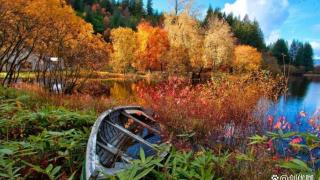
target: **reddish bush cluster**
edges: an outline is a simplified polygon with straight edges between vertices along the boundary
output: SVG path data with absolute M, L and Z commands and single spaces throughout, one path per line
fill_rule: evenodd
M 214 113 L 212 103 L 204 96 L 199 95 L 205 93 L 202 86 L 191 87 L 189 83 L 182 80 L 182 79 L 175 78 L 168 81 L 169 82 L 162 83 L 153 88 L 139 88 L 139 94 L 145 101 L 145 103 L 157 112 L 157 118 L 164 124 L 168 127 L 170 132 L 174 132 L 177 134 L 187 133 L 191 133 L 195 130 L 199 133 L 205 133 L 210 126 L 215 122 L 211 120 L 214 117 Z
M 193 86 L 190 82 L 177 78 L 172 78 L 167 81 L 159 84 L 154 87 L 137 87 L 139 96 L 144 100 L 144 105 L 151 107 L 158 115 L 157 119 L 167 127 L 169 132 L 173 132 L 175 135 L 188 133 L 190 134 L 195 133 L 194 136 L 197 142 L 207 143 L 220 137 L 239 137 L 243 138 L 243 133 L 256 133 L 255 129 L 247 132 L 248 128 L 259 126 L 260 118 L 257 114 L 265 114 L 264 109 L 256 109 L 259 99 L 270 95 L 275 84 L 273 80 L 261 76 L 253 78 L 249 76 L 239 78 L 239 77 L 224 76 L 216 78 L 208 83 Z

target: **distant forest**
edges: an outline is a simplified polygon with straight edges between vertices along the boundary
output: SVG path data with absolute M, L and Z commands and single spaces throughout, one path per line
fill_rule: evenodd
M 108 42 L 110 42 L 110 34 L 112 29 L 120 27 L 128 27 L 134 30 L 136 30 L 139 23 L 143 20 L 150 22 L 154 26 L 164 27 L 163 26 L 164 17 L 162 13 L 154 9 L 152 0 L 148 0 L 145 7 L 142 0 L 124 0 L 120 1 L 112 0 L 68 0 L 72 7 L 76 10 L 77 14 L 93 25 L 95 32 L 103 35 L 104 39 Z M 231 30 L 238 44 L 251 46 L 264 53 L 265 55 L 275 57 L 277 62 L 279 65 L 288 64 L 298 67 L 304 66 L 306 70 L 312 70 L 313 66 L 313 50 L 309 42 L 303 43 L 297 40 L 292 41 L 290 48 L 287 41 L 280 39 L 271 45 L 267 46 L 265 42 L 263 33 L 257 21 L 251 21 L 247 15 L 243 19 L 232 14 L 226 14 L 219 9 L 214 9 L 210 6 L 207 11 L 205 18 L 197 21 L 199 25 L 204 27 L 208 25 L 208 20 L 214 16 L 227 22 L 231 28 Z M 174 4 L 175 7 L 178 7 L 178 4 Z M 181 1 L 172 1 L 178 3 Z
M 153 9 L 152 4 L 152 0 L 148 0 L 147 8 L 145 10 L 142 0 L 125 0 L 121 1 L 109 0 L 68 0 L 72 7 L 76 10 L 78 15 L 82 17 L 88 22 L 92 24 L 96 32 L 103 34 L 104 38 L 108 41 L 110 36 L 111 29 L 122 27 L 129 27 L 136 30 L 137 25 L 144 19 L 150 22 L 156 26 L 160 24 L 162 16 L 162 14 Z

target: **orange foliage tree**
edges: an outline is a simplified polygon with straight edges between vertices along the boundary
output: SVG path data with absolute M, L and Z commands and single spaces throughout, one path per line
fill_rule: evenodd
M 41 25 L 40 33 L 42 34 L 40 40 L 41 43 L 37 46 L 37 50 L 40 55 L 38 61 L 39 62 L 36 71 L 40 72 L 38 80 L 43 82 L 44 85 L 50 88 L 60 83 L 61 88 L 55 88 L 64 93 L 71 93 L 76 86 L 82 84 L 86 78 L 90 76 L 94 70 L 97 70 L 105 65 L 109 53 L 107 44 L 105 43 L 100 35 L 94 35 L 93 27 L 81 18 L 77 16 L 71 6 L 67 5 L 65 1 L 57 0 L 48 0 L 44 2 L 40 0 L 30 3 L 30 14 L 40 19 Z M 47 59 L 51 56 L 58 57 L 58 62 L 53 62 Z M 81 78 L 82 74 L 85 78 Z
M 39 35 L 39 20 L 31 15 L 28 10 L 29 0 L 20 0 L 14 1 L 0 0 L 0 72 L 5 71 L 6 75 L 2 81 L 2 85 L 8 85 L 17 79 L 20 69 L 34 50 L 35 45 L 37 42 Z
M 0 44 L 0 71 L 4 69 L 7 73 L 8 78 L 3 82 L 10 84 L 12 79 L 17 79 L 21 68 L 24 63 L 32 63 L 32 69 L 37 73 L 37 80 L 49 88 L 59 83 L 60 88 L 60 92 L 68 93 L 72 91 L 80 80 L 80 74 L 84 69 L 86 76 L 90 74 L 89 72 L 103 66 L 108 57 L 108 46 L 103 40 L 100 35 L 94 35 L 92 26 L 76 15 L 75 11 L 63 0 L 24 0 L 10 1 L 0 0 L 0 8 L 2 13 L 0 19 L 1 27 L 0 34 L 3 38 Z M 50 57 L 56 57 L 54 62 Z
M 163 58 L 166 52 L 169 48 L 169 41 L 167 33 L 165 30 L 159 27 L 154 27 L 150 25 L 150 23 L 143 21 L 138 25 L 137 30 L 138 28 L 137 37 L 138 43 L 137 58 L 134 64 L 134 67 L 141 71 L 154 70 L 163 70 L 165 64 L 163 60 Z
M 233 64 L 234 69 L 238 72 L 248 72 L 257 71 L 259 68 L 262 62 L 262 55 L 256 48 L 246 45 L 240 45 L 236 47 L 234 51 L 234 60 L 232 64 Z

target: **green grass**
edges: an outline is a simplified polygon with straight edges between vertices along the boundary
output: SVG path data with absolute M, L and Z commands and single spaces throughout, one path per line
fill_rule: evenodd
M 31 103 L 34 99 L 34 94 L 30 94 L 9 88 L 8 89 L 0 88 L 0 179 L 15 179 L 25 177 L 36 179 L 40 179 L 45 177 L 50 179 L 72 177 L 79 177 L 81 171 L 81 167 L 84 157 L 87 140 L 90 132 L 90 128 L 94 122 L 96 117 L 95 113 L 91 111 L 71 111 L 61 107 L 56 107 L 47 105 L 39 106 L 35 103 Z

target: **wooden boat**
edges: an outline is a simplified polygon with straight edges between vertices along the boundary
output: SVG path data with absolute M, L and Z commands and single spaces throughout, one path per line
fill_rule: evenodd
M 87 144 L 86 157 L 81 179 L 100 179 L 107 176 L 111 176 L 129 167 L 132 160 L 139 158 L 139 154 L 141 147 L 144 151 L 146 156 L 154 156 L 165 157 L 169 151 L 160 151 L 160 146 L 164 143 L 160 135 L 160 126 L 152 117 L 150 112 L 141 107 L 135 106 L 127 106 L 125 107 L 119 107 L 108 110 L 101 114 L 96 121 L 93 127 Z

